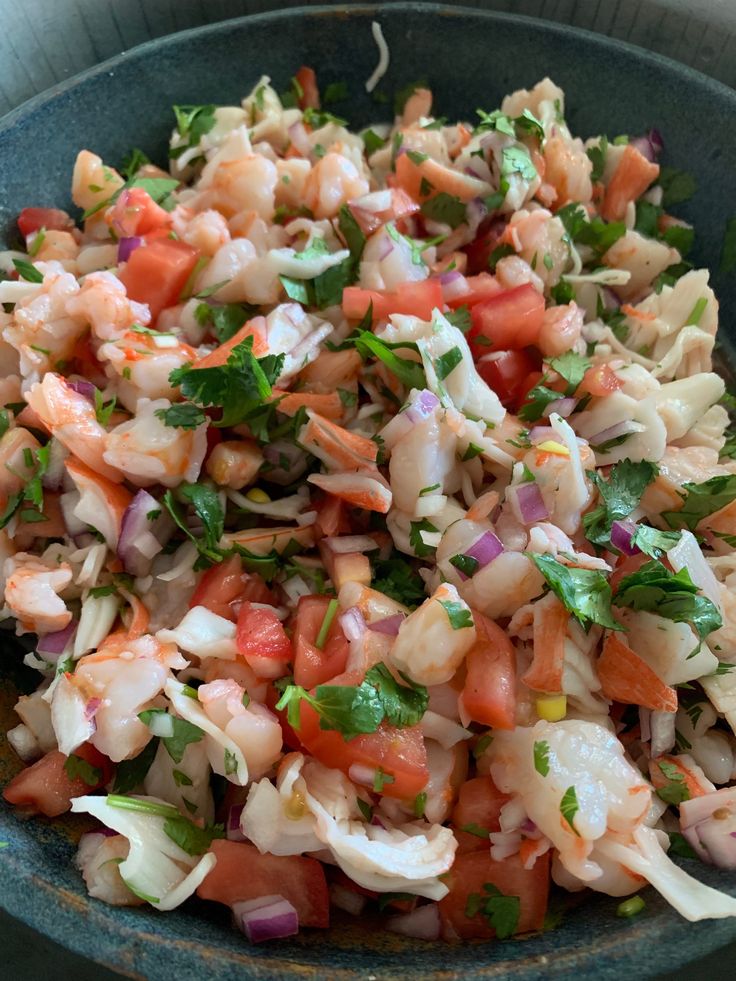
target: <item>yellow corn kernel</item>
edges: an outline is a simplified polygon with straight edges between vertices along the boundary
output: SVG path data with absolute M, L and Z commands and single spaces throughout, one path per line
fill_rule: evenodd
M 255 503 L 262 504 L 268 503 L 272 500 L 265 491 L 257 487 L 253 487 L 245 495 L 247 499 Z
M 559 442 L 551 440 L 548 440 L 541 443 L 536 446 L 537 450 L 561 456 L 569 457 L 570 453 L 568 448 Z
M 561 694 L 557 695 L 545 695 L 537 697 L 536 702 L 536 709 L 537 713 L 541 719 L 550 722 L 556 722 L 565 718 L 567 709 L 566 695 Z

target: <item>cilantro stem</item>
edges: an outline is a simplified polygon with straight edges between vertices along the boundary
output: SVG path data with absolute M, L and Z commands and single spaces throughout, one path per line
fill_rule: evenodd
M 167 818 L 180 818 L 181 816 L 177 808 L 172 805 L 161 804 L 116 794 L 108 794 L 106 798 L 106 802 L 109 806 Z
M 337 599 L 331 599 L 328 605 L 319 631 L 315 643 L 317 649 L 322 650 L 326 641 L 328 633 L 335 617 L 339 606 Z

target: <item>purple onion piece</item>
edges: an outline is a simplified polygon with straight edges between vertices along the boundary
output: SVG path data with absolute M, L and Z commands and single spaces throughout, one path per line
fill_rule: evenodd
M 642 431 L 643 427 L 639 424 L 629 420 L 624 420 L 590 437 L 588 441 L 589 445 L 595 447 L 625 435 L 631 434 Z
M 127 262 L 133 251 L 145 244 L 145 240 L 141 237 L 137 236 L 123 237 L 119 239 L 117 256 L 118 262 Z
M 381 242 L 378 257 L 378 261 L 381 261 L 387 258 L 393 251 L 394 247 L 394 243 L 386 233 Z
M 549 426 L 534 426 L 529 432 L 529 439 L 532 444 L 536 444 L 551 439 L 556 439 L 556 432 Z
M 340 625 L 345 635 L 349 642 L 357 641 L 364 635 L 366 628 L 366 624 L 362 614 L 359 608 L 354 606 L 350 608 L 344 613 L 340 615 L 339 620 Z
M 286 900 L 280 897 L 273 897 L 277 900 L 268 905 L 242 912 L 236 919 L 239 927 L 249 940 L 254 943 L 296 935 L 299 930 L 298 914 L 294 906 Z
M 228 816 L 226 824 L 226 835 L 227 839 L 232 841 L 243 842 L 247 840 L 240 827 L 240 819 L 244 805 L 234 805 L 229 808 Z
M 391 636 L 396 636 L 405 617 L 403 613 L 398 614 L 376 621 L 368 625 L 369 630 Z
M 632 518 L 614 521 L 612 524 L 610 538 L 613 546 L 624 555 L 631 556 L 638 554 L 640 550 L 636 545 L 632 544 L 632 539 L 637 530 L 637 524 Z
M 461 272 L 456 269 L 440 273 L 439 280 L 442 285 L 447 285 L 463 277 Z
M 78 625 L 76 621 L 72 620 L 64 629 L 47 634 L 39 637 L 36 649 L 37 653 L 41 655 L 46 661 L 56 661 L 63 652 L 68 643 L 74 635 Z
M 529 482 L 517 486 L 516 491 L 519 508 L 523 522 L 529 524 L 546 520 L 549 516 L 549 512 L 545 504 L 539 487 L 536 482 Z
M 90 382 L 83 379 L 77 379 L 73 380 L 67 380 L 67 385 L 80 395 L 82 395 L 94 404 L 96 389 L 95 385 Z
M 136 576 L 142 576 L 148 574 L 153 556 L 149 554 L 152 550 L 154 555 L 164 547 L 157 541 L 151 542 L 154 520 L 148 517 L 153 512 L 161 512 L 161 507 L 156 499 L 145 490 L 139 490 L 123 515 L 117 553 L 123 564 L 126 573 Z M 144 540 L 146 544 L 146 551 L 141 550 Z
M 91 721 L 94 717 L 102 704 L 102 699 L 98 697 L 93 697 L 88 700 L 85 706 L 84 716 L 87 721 Z
M 577 402 L 575 398 L 569 397 L 564 397 L 549 403 L 543 410 L 543 416 L 548 417 L 554 412 L 565 418 L 572 414 L 576 406 Z
M 479 569 L 486 567 L 504 551 L 504 546 L 498 537 L 492 531 L 487 531 L 469 548 L 465 552 L 466 555 L 477 560 L 479 564 Z
M 424 388 L 415 398 L 405 411 L 407 416 L 414 424 L 422 421 L 428 417 L 440 403 L 438 397 L 428 390 Z

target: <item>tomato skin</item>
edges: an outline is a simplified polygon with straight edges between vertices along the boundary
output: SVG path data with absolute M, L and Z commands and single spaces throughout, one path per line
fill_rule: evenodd
M 29 207 L 22 210 L 18 217 L 17 222 L 20 233 L 25 237 L 44 228 L 48 230 L 59 230 L 68 231 L 74 228 L 74 221 L 65 211 L 53 208 Z
M 296 684 L 308 689 L 324 684 L 344 672 L 349 652 L 349 646 L 337 616 L 332 622 L 322 649 L 316 648 L 315 643 L 330 601 L 328 596 L 300 596 L 297 608 L 294 624 L 293 646 L 294 652 L 294 679 Z
M 471 309 L 472 326 L 468 336 L 475 358 L 489 351 L 488 346 L 473 341 L 482 334 L 491 345 L 491 349 L 521 349 L 536 343 L 543 321 L 545 307 L 544 298 L 531 284 L 525 284 L 514 289 L 506 291 L 474 305 Z
M 416 316 L 423 320 L 430 320 L 434 307 L 443 308 L 442 287 L 438 279 L 429 279 L 418 282 L 401 283 L 394 292 L 363 289 L 359 287 L 346 287 L 343 292 L 342 306 L 346 317 L 359 320 L 365 316 L 371 303 L 373 304 L 372 315 L 373 320 L 386 319 L 393 313 L 397 313 Z
M 579 387 L 579 392 L 588 392 L 591 396 L 604 397 L 620 389 L 623 385 L 622 381 L 608 364 L 603 364 L 590 367 L 585 373 Z
M 291 656 L 291 643 L 279 619 L 274 611 L 254 606 L 252 602 L 246 600 L 242 604 L 238 615 L 236 639 L 239 654 L 245 658 L 252 657 L 267 658 L 279 661 L 288 661 Z
M 163 238 L 158 238 L 133 251 L 119 274 L 129 297 L 139 302 L 148 304 L 154 320 L 162 310 L 177 303 L 180 295 L 197 262 L 199 252 L 182 241 Z
M 512 798 L 498 790 L 490 776 L 479 776 L 464 782 L 459 788 L 458 797 L 451 819 L 459 845 L 459 853 L 474 851 L 488 851 L 488 840 L 461 830 L 465 826 L 473 824 L 492 832 L 501 831 L 499 822 L 501 809 Z
M 398 728 L 382 724 L 375 733 L 361 734 L 347 741 L 339 732 L 321 729 L 318 714 L 303 700 L 300 706 L 300 727 L 298 734 L 303 746 L 317 759 L 324 764 L 341 770 L 347 775 L 351 766 L 357 764 L 376 770 L 380 767 L 384 773 L 394 777 L 394 782 L 385 782 L 382 793 L 386 796 L 412 801 L 425 787 L 429 778 L 423 734 L 419 726 Z M 347 673 L 332 679 L 331 684 L 358 685 L 362 679 L 360 675 Z
M 477 632 L 477 640 L 466 655 L 467 674 L 464 688 L 460 697 L 465 710 L 473 721 L 501 730 L 513 730 L 515 726 L 516 702 L 516 656 L 514 648 L 506 633 L 492 620 L 474 611 L 473 616 Z
M 212 566 L 203 573 L 188 604 L 190 609 L 196 606 L 203 606 L 212 612 L 233 622 L 236 618 L 231 605 L 233 601 L 240 597 L 244 588 L 241 557 L 234 555 L 223 561 Z
M 320 109 L 320 99 L 318 86 L 315 72 L 311 67 L 303 66 L 296 72 L 295 79 L 303 92 L 299 100 L 299 107 L 303 110 L 307 108 Z
M 3 795 L 8 802 L 32 813 L 39 813 L 49 817 L 56 817 L 70 809 L 72 799 L 93 792 L 112 778 L 113 768 L 109 760 L 94 747 L 86 743 L 76 749 L 74 754 L 100 770 L 100 781 L 91 787 L 79 777 L 71 779 L 64 768 L 67 757 L 57 750 L 48 753 L 40 759 L 17 774 L 3 790 Z
M 197 889 L 197 894 L 200 898 L 225 904 L 232 907 L 235 903 L 259 898 L 265 895 L 280 895 L 294 906 L 298 914 L 300 926 L 327 928 L 329 924 L 329 894 L 323 866 L 318 860 L 299 856 L 278 856 L 262 853 L 252 844 L 215 839 L 210 849 L 217 859 L 217 863 Z
M 119 237 L 143 236 L 163 228 L 168 230 L 172 223 L 171 215 L 156 203 L 143 188 L 136 187 L 123 190 L 106 219 Z
M 487 849 L 458 855 L 446 879 L 450 892 L 438 903 L 444 939 L 491 939 L 496 933 L 481 913 L 469 919 L 465 914 L 468 898 L 471 894 L 483 895 L 484 883 L 494 884 L 504 895 L 520 897 L 520 916 L 516 933 L 524 933 L 541 929 L 548 903 L 550 852 L 538 857 L 531 871 L 524 869 L 518 853 L 500 862 L 493 861 Z
M 529 388 L 525 387 L 528 376 L 537 369 L 537 360 L 526 350 L 507 350 L 499 353 L 491 359 L 482 358 L 477 362 L 476 367 L 481 377 L 498 396 L 505 408 L 512 408 L 525 396 Z
M 482 225 L 476 238 L 462 249 L 467 254 L 467 269 L 470 274 L 488 272 L 490 257 L 495 248 L 499 245 L 507 224 L 506 220 L 493 219 L 488 225 Z

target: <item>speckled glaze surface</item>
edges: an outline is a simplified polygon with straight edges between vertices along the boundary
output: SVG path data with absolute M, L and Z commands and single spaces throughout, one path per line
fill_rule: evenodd
M 357 125 L 380 119 L 386 109 L 366 96 L 362 84 L 374 68 L 377 53 L 370 37 L 370 21 L 378 16 L 392 52 L 391 70 L 379 87 L 388 93 L 417 78 L 426 78 L 437 94 L 437 113 L 469 117 L 476 106 L 493 107 L 506 92 L 550 74 L 567 92 L 569 124 L 576 134 L 639 132 L 655 124 L 665 136 L 665 162 L 694 172 L 699 192 L 679 213 L 697 222 L 695 261 L 714 268 L 714 285 L 722 301 L 724 334 L 729 335 L 736 311 L 736 283 L 717 273 L 724 224 L 736 208 L 736 130 L 726 122 L 736 117 L 736 93 L 675 63 L 611 40 L 564 27 L 489 12 L 394 3 L 378 9 L 368 7 L 295 9 L 232 21 L 152 41 L 40 96 L 0 121 L 0 239 L 10 240 L 12 219 L 24 205 L 68 203 L 70 174 L 77 150 L 84 145 L 116 164 L 134 144 L 163 161 L 172 103 L 236 102 L 264 72 L 282 89 L 300 63 L 314 64 L 323 84 L 347 78 L 352 93 L 349 103 L 335 107 Z M 88 898 L 72 862 L 75 841 L 87 825 L 81 820 L 22 822 L 3 803 L 0 807 L 0 840 L 8 843 L 0 860 L 0 906 L 51 938 L 127 976 L 158 981 L 200 981 L 204 978 L 334 979 L 499 979 L 648 977 L 675 968 L 736 938 L 734 920 L 686 924 L 650 889 L 644 914 L 632 921 L 615 918 L 617 900 L 585 894 L 553 932 L 501 944 L 469 944 L 452 948 L 401 939 L 376 929 L 376 924 L 341 921 L 326 934 L 314 930 L 294 940 L 252 948 L 229 927 L 227 911 L 195 902 L 164 916 L 150 909 L 113 909 Z M 17 690 L 32 687 L 31 675 L 17 669 L 13 639 L 1 640 L 0 729 L 8 727 Z M 736 877 L 691 863 L 698 877 L 736 895 Z M 0 785 L 21 767 L 0 735 Z

